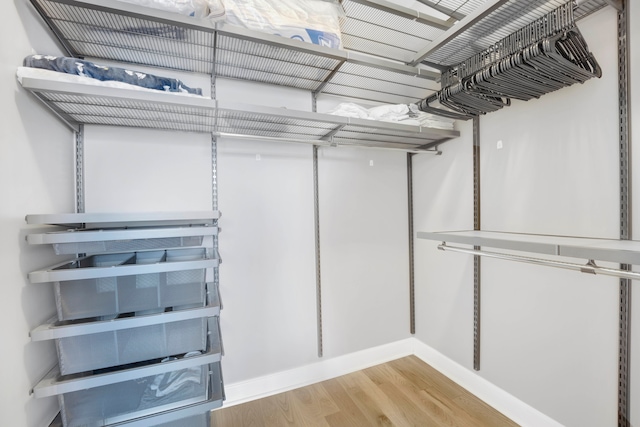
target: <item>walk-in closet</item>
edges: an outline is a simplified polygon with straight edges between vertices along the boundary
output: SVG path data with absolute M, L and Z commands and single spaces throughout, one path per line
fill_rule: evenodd
M 206 427 L 225 423 L 210 413 L 342 377 L 389 362 L 397 371 L 425 362 L 443 384 L 451 380 L 513 424 L 525 426 L 628 427 L 640 425 L 640 307 L 640 204 L 638 170 L 640 103 L 640 6 L 628 0 L 11 0 L 0 6 L 2 146 L 0 162 L 3 346 L 2 425 L 33 427 L 125 426 Z M 452 416 L 454 410 L 415 383 L 400 382 L 438 410 L 424 425 L 463 425 L 475 415 Z M 378 418 L 402 426 L 402 411 L 396 408 Z M 294 415 L 286 425 L 303 425 Z M 483 426 L 495 417 L 472 421 Z

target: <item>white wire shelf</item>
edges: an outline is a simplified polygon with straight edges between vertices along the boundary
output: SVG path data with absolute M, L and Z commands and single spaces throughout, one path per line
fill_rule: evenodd
M 405 63 L 409 62 L 418 51 L 455 24 L 451 22 L 435 18 L 423 12 L 399 6 L 384 0 L 343 0 L 342 4 L 347 15 L 342 26 L 343 45 L 347 50 L 362 52 L 391 59 Z M 477 3 L 482 3 L 478 0 L 473 0 Z
M 443 32 L 432 41 L 427 44 L 407 63 L 415 65 L 424 60 L 446 66 L 454 66 L 483 51 L 507 36 L 564 4 L 568 0 L 489 0 L 475 7 L 473 11 L 451 28 Z M 607 0 L 579 0 L 575 2 L 574 14 L 576 21 L 583 18 L 607 5 Z M 446 3 L 453 3 L 447 6 L 454 8 L 467 2 L 463 0 L 456 0 Z
M 21 82 L 23 87 L 33 93 L 70 126 L 75 129 L 81 124 L 110 125 L 212 133 L 228 136 L 251 136 L 261 138 L 281 139 L 320 145 L 359 145 L 384 148 L 400 148 L 408 150 L 429 150 L 434 146 L 460 135 L 458 131 L 432 128 L 387 122 L 349 118 L 325 114 L 245 104 L 217 101 L 206 98 L 188 97 L 158 92 L 130 90 L 56 81 L 37 77 L 23 77 Z
M 388 103 L 401 103 L 416 102 L 437 90 L 438 73 L 392 61 L 375 58 L 356 52 L 333 49 L 227 25 L 213 23 L 205 19 L 197 19 L 112 0 L 30 0 L 71 56 L 101 58 L 152 66 L 210 74 L 218 76 L 288 86 L 336 95 L 346 95 L 363 99 Z M 414 25 L 448 25 L 432 18 L 409 15 L 400 19 Z M 376 53 L 371 49 L 359 49 L 367 54 Z M 354 79 L 353 75 L 370 77 L 365 79 Z M 383 3 L 377 0 L 359 3 Z M 411 91 L 397 90 L 407 86 Z

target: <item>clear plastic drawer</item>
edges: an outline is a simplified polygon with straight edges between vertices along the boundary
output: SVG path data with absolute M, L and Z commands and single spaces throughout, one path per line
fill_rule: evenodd
M 209 383 L 209 365 L 202 365 L 165 372 L 154 375 L 58 395 L 64 427 L 84 427 L 103 426 L 134 419 L 196 403 L 204 402 L 208 399 Z
M 166 248 L 176 248 L 201 246 L 203 241 L 203 236 L 180 236 L 174 237 L 120 240 L 64 243 L 53 243 L 54 252 L 58 255 L 83 253 L 81 254 L 135 251 L 148 250 L 154 250 Z
M 220 299 L 217 286 L 212 283 L 207 283 L 207 303 L 205 307 L 166 311 L 161 313 L 135 316 L 126 314 L 110 320 L 101 320 L 96 318 L 84 319 L 80 321 L 58 321 L 56 317 L 30 331 L 32 341 L 54 340 L 57 348 L 60 374 L 65 375 L 166 357 L 198 350 L 203 351 L 207 348 L 207 336 L 211 339 L 215 346 L 219 346 L 219 331 Z
M 203 248 L 194 248 L 121 254 L 94 255 L 58 265 L 47 270 L 29 273 L 29 278 L 34 283 L 53 281 L 59 321 L 115 315 L 123 313 L 138 312 L 145 313 L 162 310 L 168 307 L 182 308 L 200 306 L 204 305 L 206 268 L 218 266 L 218 258 L 207 256 L 207 250 Z
M 35 398 L 58 396 L 62 422 L 65 427 L 122 425 L 141 427 L 164 425 L 170 426 L 181 425 L 178 421 L 201 414 L 221 406 L 224 396 L 224 391 L 220 366 L 222 348 L 216 318 L 210 318 L 210 332 L 206 352 L 197 351 L 181 355 L 77 374 L 61 375 L 58 366 L 33 388 Z
M 207 318 L 196 318 L 135 328 L 70 337 L 56 340 L 56 346 L 58 353 L 60 372 L 64 375 L 122 365 L 205 349 L 207 341 Z

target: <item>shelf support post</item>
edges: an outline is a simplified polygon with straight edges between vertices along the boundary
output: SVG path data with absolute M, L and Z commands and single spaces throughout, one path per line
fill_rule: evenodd
M 214 131 L 211 135 L 211 161 L 212 183 L 212 210 L 217 211 L 218 209 L 218 193 L 217 170 L 217 113 L 214 118 Z M 211 98 L 216 100 L 216 76 L 213 74 L 211 77 Z
M 322 308 L 321 263 L 320 241 L 319 206 L 319 190 L 318 167 L 318 145 L 313 145 L 313 171 L 314 193 L 314 213 L 315 235 L 316 274 L 316 299 L 317 321 L 317 349 L 318 357 L 323 357 L 323 339 L 322 316 Z
M 481 257 L 475 254 L 474 259 L 474 340 L 473 347 L 474 351 L 473 360 L 474 370 L 480 371 L 481 329 Z M 481 231 L 480 204 L 481 200 L 480 195 L 480 120 L 478 115 L 473 118 L 473 176 L 474 210 L 474 230 Z M 480 246 L 474 246 L 474 250 L 481 250 Z
M 74 132 L 75 146 L 75 189 L 76 209 L 76 213 L 85 213 L 85 187 L 84 164 L 84 124 L 78 124 L 78 130 Z
M 317 326 L 317 353 L 319 358 L 323 358 L 323 339 L 322 316 L 322 290 L 321 267 L 320 232 L 319 188 L 318 146 L 313 144 L 313 167 L 314 221 L 315 257 L 316 279 L 316 304 Z M 312 92 L 312 111 L 317 113 L 317 98 L 318 92 Z M 340 131 L 341 127 L 330 133 L 325 137 L 330 138 L 335 132 Z
M 211 136 L 211 179 L 212 211 L 219 211 L 218 196 L 218 152 L 217 129 L 217 112 L 214 118 L 214 124 Z M 220 284 L 219 275 L 219 266 L 213 267 L 213 284 L 217 292 Z M 219 257 L 219 239 L 218 234 L 213 236 L 212 243 L 212 249 L 215 255 Z M 216 100 L 216 76 L 214 71 L 211 76 L 211 98 Z M 224 347 L 222 339 L 221 341 L 221 346 L 222 354 L 224 354 Z
M 415 336 L 416 330 L 415 294 L 415 271 L 414 248 L 414 226 L 413 203 L 413 181 L 412 160 L 415 153 L 407 153 L 407 172 L 408 194 L 408 223 L 409 245 L 409 282 L 410 326 L 410 333 Z
M 629 88 L 628 84 L 629 72 L 628 66 L 629 58 L 629 49 L 628 30 L 629 26 L 628 1 L 622 1 L 618 13 L 618 56 L 619 114 L 620 185 L 620 240 L 630 240 L 632 236 L 631 201 L 632 191 L 631 162 L 631 147 L 629 139 Z M 629 397 L 630 387 L 629 369 L 630 349 L 631 283 L 631 279 L 620 279 L 619 292 L 619 336 L 618 379 L 618 427 L 630 427 L 630 401 Z M 627 271 L 631 270 L 631 266 L 623 263 L 619 269 Z

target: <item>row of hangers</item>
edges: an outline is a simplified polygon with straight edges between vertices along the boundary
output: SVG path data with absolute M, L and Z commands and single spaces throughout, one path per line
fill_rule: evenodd
M 512 34 L 490 48 L 470 58 L 450 71 L 443 74 L 442 89 L 431 96 L 418 102 L 418 108 L 423 111 L 451 118 L 464 120 L 500 109 L 511 104 L 512 99 L 527 101 L 576 83 L 583 83 L 592 77 L 601 77 L 601 69 L 575 24 L 573 16 L 573 3 L 569 2 L 534 22 Z M 436 101 L 448 110 L 432 106 Z

